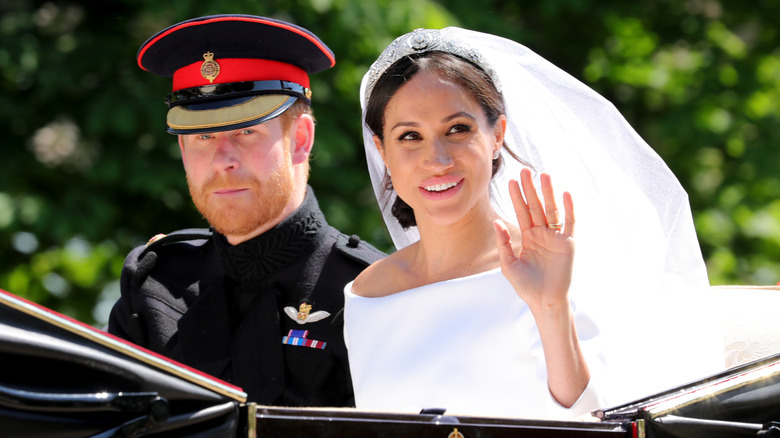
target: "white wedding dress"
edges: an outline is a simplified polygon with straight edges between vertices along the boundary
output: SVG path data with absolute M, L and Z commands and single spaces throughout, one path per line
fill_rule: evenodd
M 592 383 L 572 409 L 564 409 L 552 397 L 548 389 L 543 351 L 534 319 L 528 308 L 497 268 L 483 273 L 424 286 L 379 298 L 360 297 L 352 293 L 352 282 L 345 287 L 345 332 L 357 408 L 368 410 L 414 412 L 427 408 L 444 408 L 448 414 L 533 418 L 570 418 L 585 414 L 598 407 L 597 387 Z M 586 315 L 576 313 L 577 330 L 584 350 L 589 349 L 588 340 L 597 337 L 597 327 Z M 598 359 L 591 359 L 588 364 L 593 368 Z

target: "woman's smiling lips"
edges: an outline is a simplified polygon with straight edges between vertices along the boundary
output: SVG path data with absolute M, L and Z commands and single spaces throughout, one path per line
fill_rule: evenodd
M 461 189 L 463 178 L 452 176 L 447 176 L 443 177 L 435 177 L 425 180 L 419 189 L 424 198 L 432 200 L 439 200 L 446 199 L 455 195 Z

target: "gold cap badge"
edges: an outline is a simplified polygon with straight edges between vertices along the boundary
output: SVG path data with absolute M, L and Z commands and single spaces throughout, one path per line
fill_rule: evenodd
M 213 60 L 214 56 L 213 52 L 207 52 L 203 54 L 204 61 L 202 64 L 200 69 L 202 77 L 206 78 L 211 84 L 216 78 L 220 72 L 220 67 L 218 63 Z
M 459 432 L 457 428 L 453 428 L 455 429 L 448 435 L 448 438 L 464 438 L 464 436 L 463 434 Z

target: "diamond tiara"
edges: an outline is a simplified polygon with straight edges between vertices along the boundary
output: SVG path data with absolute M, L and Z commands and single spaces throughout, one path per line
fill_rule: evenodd
M 477 49 L 469 44 L 451 35 L 447 28 L 439 30 L 435 29 L 418 29 L 397 38 L 388 46 L 371 66 L 367 74 L 367 79 L 364 102 L 367 104 L 373 89 L 377 81 L 386 70 L 397 61 L 405 56 L 423 52 L 439 51 L 452 54 L 460 57 L 475 64 L 488 74 L 499 92 L 501 92 L 501 85 L 497 75 Z

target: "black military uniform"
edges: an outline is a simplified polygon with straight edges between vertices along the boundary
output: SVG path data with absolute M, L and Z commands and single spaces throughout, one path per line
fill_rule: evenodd
M 212 230 L 186 230 L 175 232 L 133 250 L 126 259 L 121 280 L 122 296 L 112 310 L 107 331 L 196 369 L 228 381 L 244 389 L 250 402 L 294 406 L 352 406 L 354 402 L 343 335 L 344 286 L 383 254 L 354 236 L 349 238 L 327 225 L 310 186 L 304 200 L 297 210 L 271 230 L 234 246 L 224 236 Z M 198 134 L 234 130 L 263 123 L 283 113 L 300 99 L 310 102 L 309 74 L 329 68 L 336 62 L 332 53 L 315 35 L 295 25 L 263 17 L 243 15 L 217 15 L 188 20 L 161 31 L 143 44 L 138 54 L 138 66 L 153 73 L 173 78 L 173 91 L 165 98 L 169 106 L 166 129 L 173 134 Z
M 354 404 L 348 370 L 347 352 L 343 340 L 343 287 L 369 264 L 384 255 L 355 236 L 348 237 L 328 226 L 309 187 L 305 202 L 297 211 L 273 229 L 248 241 L 232 246 L 218 233 L 208 230 L 186 230 L 174 233 L 132 251 L 126 261 L 122 275 L 122 296 L 111 313 L 109 332 L 197 369 L 242 387 L 250 400 L 258 403 L 294 406 L 348 406 Z

